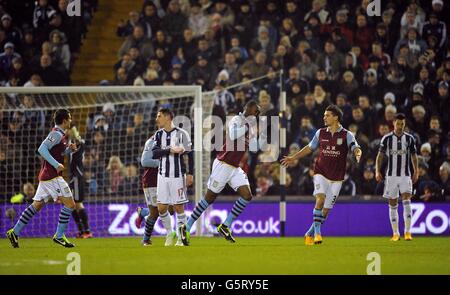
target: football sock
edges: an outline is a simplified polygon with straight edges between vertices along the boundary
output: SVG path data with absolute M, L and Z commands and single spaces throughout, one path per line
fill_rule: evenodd
M 312 223 L 309 229 L 306 233 L 306 235 L 311 236 L 311 237 L 314 236 L 314 231 L 315 233 L 314 227 L 314 223 Z
M 241 214 L 247 205 L 250 201 L 245 200 L 244 198 L 240 197 L 235 203 L 231 211 L 228 215 L 224 223 L 227 227 L 230 227 L 232 222 Z
M 170 216 L 168 212 L 167 210 L 164 214 L 159 213 L 159 216 L 163 225 L 167 232 L 168 233 L 172 232 L 172 226 Z
M 196 206 L 189 218 L 187 222 L 186 227 L 187 232 L 190 232 L 190 230 L 192 226 L 195 222 L 207 208 L 209 205 L 209 203 L 204 199 L 202 199 Z
M 84 232 L 88 233 L 90 232 L 90 228 L 88 220 L 88 217 L 85 209 L 83 208 L 77 211 L 79 215 L 84 228 Z
M 15 234 L 19 236 L 21 232 L 21 231 L 28 223 L 31 219 L 37 212 L 33 205 L 28 206 L 23 212 L 21 216 L 17 222 L 14 227 L 14 230 Z
M 143 218 L 149 215 L 150 210 L 148 209 L 150 208 L 144 207 L 146 208 L 142 208 L 142 210 L 140 212 L 139 216 Z
M 56 237 L 58 238 L 62 238 L 69 222 L 73 209 L 68 208 L 64 206 L 61 210 L 60 212 L 58 225 L 57 226 Z
M 411 200 L 407 199 L 409 200 L 403 200 L 403 214 L 405 226 L 405 232 L 411 232 L 411 217 L 412 213 L 411 208 Z
M 185 213 L 184 212 L 179 214 L 177 212 L 177 232 L 179 236 L 178 230 L 182 225 L 186 223 L 187 219 L 187 217 Z
M 77 210 L 73 210 L 72 215 L 73 218 L 77 226 L 79 232 L 82 233 L 84 232 L 83 228 L 83 224 Z
M 154 218 L 148 217 L 146 221 L 145 226 L 144 241 L 146 241 L 150 240 L 154 227 L 155 224 L 157 220 L 157 218 Z
M 390 210 L 389 211 L 389 216 L 393 233 L 399 235 L 398 220 L 398 210 L 397 212 L 398 205 L 393 206 L 389 205 Z
M 314 209 L 313 212 L 313 219 L 314 229 L 315 235 L 321 235 L 321 225 L 324 219 L 322 215 L 322 210 Z

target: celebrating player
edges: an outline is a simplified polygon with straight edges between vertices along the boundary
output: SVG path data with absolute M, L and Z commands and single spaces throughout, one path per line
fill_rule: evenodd
M 191 149 L 192 144 L 189 134 L 184 130 L 174 126 L 173 121 L 174 114 L 169 109 L 163 108 L 158 111 L 156 119 L 157 125 L 162 128 L 155 133 L 154 137 L 155 143 L 153 149 L 153 159 L 160 159 L 159 170 L 157 181 L 157 201 L 159 216 L 167 232 L 165 246 L 171 246 L 177 234 L 172 229 L 171 221 L 168 210 L 169 205 L 173 204 L 177 217 L 177 227 L 178 233 L 181 226 L 186 223 L 186 216 L 184 210 L 184 204 L 188 202 L 186 186 L 191 186 L 193 183 L 193 157 Z M 188 154 L 188 169 L 186 172 L 186 166 L 184 160 L 184 154 Z M 175 246 L 183 246 L 180 235 L 178 235 L 178 240 Z
M 324 112 L 324 121 L 326 128 L 319 129 L 309 144 L 293 155 L 284 157 L 281 161 L 282 165 L 287 166 L 294 165 L 295 160 L 307 156 L 314 150 L 319 147 L 319 151 L 318 158 L 315 164 L 313 180 L 315 189 L 313 193 L 316 199 L 315 207 L 313 213 L 313 223 L 305 235 L 305 245 L 322 244 L 321 226 L 327 217 L 330 211 L 333 207 L 339 194 L 345 174 L 346 168 L 346 160 L 349 149 L 353 152 L 358 163 L 362 157 L 362 152 L 352 133 L 342 127 L 340 123 L 343 115 L 342 111 L 335 105 L 329 105 Z
M 235 240 L 230 229 L 232 223 L 243 211 L 252 198 L 252 194 L 247 176 L 239 166 L 240 161 L 249 147 L 249 139 L 254 127 L 250 124 L 249 119 L 256 118 L 260 112 L 260 108 L 256 101 L 251 100 L 245 105 L 244 112 L 232 118 L 228 126 L 227 141 L 223 146 L 223 150 L 219 152 L 214 162 L 207 186 L 207 192 L 205 196 L 196 206 L 186 225 L 181 226 L 181 237 L 184 245 L 189 246 L 190 230 L 195 221 L 197 220 L 210 204 L 214 202 L 218 195 L 223 189 L 227 183 L 241 196 L 235 203 L 231 211 L 228 215 L 224 223 L 220 224 L 217 229 L 220 234 L 227 240 L 234 243 Z M 240 143 L 242 143 L 242 149 L 238 148 Z M 232 143 L 232 148 L 229 143 Z
M 405 124 L 405 115 L 401 113 L 395 115 L 394 126 L 394 131 L 387 134 L 382 138 L 376 160 L 376 177 L 377 181 L 383 180 L 381 169 L 384 155 L 388 156 L 388 163 L 385 180 L 383 197 L 388 199 L 389 203 L 389 215 L 393 233 L 391 240 L 395 242 L 400 240 L 398 221 L 398 196 L 401 195 L 403 202 L 403 214 L 405 227 L 404 230 L 404 237 L 406 241 L 412 240 L 411 231 L 411 208 L 412 186 L 418 179 L 418 159 L 416 151 L 415 138 L 410 134 L 404 132 Z
M 60 213 L 56 232 L 53 237 L 53 241 L 58 244 L 68 248 L 74 247 L 74 244 L 68 241 L 64 234 L 73 211 L 75 207 L 75 203 L 69 186 L 62 176 L 62 172 L 65 168 L 62 163 L 64 162 L 64 155 L 75 152 L 77 148 L 75 143 L 68 145 L 68 141 L 64 130 L 70 128 L 72 120 L 70 112 L 65 109 L 60 109 L 55 112 L 53 117 L 55 126 L 39 147 L 38 152 L 44 159 L 39 175 L 39 184 L 31 205 L 24 211 L 14 227 L 8 231 L 6 234 L 14 248 L 19 248 L 18 238 L 22 230 L 28 223 L 36 213 L 40 211 L 51 196 L 54 201 L 59 200 L 64 205 Z

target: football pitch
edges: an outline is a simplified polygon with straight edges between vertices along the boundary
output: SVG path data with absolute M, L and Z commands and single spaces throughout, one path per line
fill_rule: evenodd
M 324 237 L 324 244 L 305 247 L 302 238 L 249 238 L 237 237 L 237 244 L 232 244 L 218 237 L 212 238 L 192 238 L 190 247 L 164 247 L 164 238 L 153 238 L 153 245 L 149 247 L 141 247 L 139 237 L 131 238 L 98 238 L 82 240 L 71 240 L 76 244 L 76 248 L 66 249 L 53 243 L 50 238 L 31 239 L 22 238 L 18 249 L 12 249 L 7 239 L 0 239 L 0 274 L 65 274 L 69 264 L 68 253 L 75 252 L 80 255 L 81 274 L 176 274 L 180 275 L 203 274 L 357 274 L 362 275 L 367 274 L 367 267 L 373 261 L 367 257 L 370 252 L 377 252 L 380 256 L 381 274 L 450 274 L 450 237 L 415 237 L 413 241 L 407 242 L 403 240 L 395 243 L 390 242 L 388 237 Z

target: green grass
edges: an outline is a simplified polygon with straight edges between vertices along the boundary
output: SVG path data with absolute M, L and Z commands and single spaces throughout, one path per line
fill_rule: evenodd
M 143 248 L 140 244 L 140 238 L 135 238 L 99 238 L 84 240 L 74 240 L 77 248 L 67 249 L 52 243 L 51 239 L 20 239 L 20 249 L 11 248 L 8 240 L 0 238 L 0 274 L 66 274 L 67 262 L 66 257 L 69 252 L 78 252 L 81 257 L 81 274 L 88 274 L 366 274 L 366 269 L 369 262 L 366 258 L 369 252 L 378 252 L 381 257 L 381 274 L 450 274 L 450 237 L 415 237 L 412 242 L 401 241 L 396 243 L 389 242 L 387 237 L 367 237 L 349 238 L 325 237 L 322 245 L 304 247 L 303 238 L 237 238 L 237 244 L 232 244 L 220 238 L 192 238 L 191 247 L 163 247 L 163 238 L 154 238 L 153 246 Z

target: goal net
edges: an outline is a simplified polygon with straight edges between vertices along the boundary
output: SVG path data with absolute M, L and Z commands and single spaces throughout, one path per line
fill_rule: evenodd
M 195 165 L 194 186 L 189 189 L 190 209 L 201 199 L 210 168 L 210 151 L 202 151 L 202 137 L 209 128 L 203 128 L 203 121 L 211 115 L 213 104 L 213 97 L 209 95 L 202 96 L 200 86 L 182 86 L 122 87 L 110 86 L 108 87 L 47 87 L 25 88 L 0 88 L 0 120 L 1 124 L 0 147 L 0 231 L 4 232 L 14 224 L 23 210 L 30 204 L 38 184 L 37 177 L 42 160 L 37 152 L 39 146 L 53 126 L 52 115 L 57 108 L 68 108 L 71 112 L 73 122 L 83 142 L 84 150 L 83 165 L 84 203 L 89 219 L 90 227 L 95 236 L 142 235 L 145 227 L 137 228 L 134 222 L 137 216 L 136 210 L 137 206 L 146 206 L 140 181 L 143 169 L 140 164 L 140 158 L 145 142 L 157 129 L 155 122 L 157 110 L 162 107 L 167 107 L 173 110 L 176 116 L 174 123 L 190 132 L 193 144 Z M 22 233 L 23 236 L 52 236 L 56 228 L 60 206 L 48 205 L 34 217 Z M 67 230 L 69 237 L 78 231 L 72 219 Z M 154 235 L 165 234 L 162 224 L 158 222 L 155 226 Z M 69 163 L 66 159 L 64 178 L 69 181 Z M 197 234 L 202 234 L 202 220 L 198 221 Z

